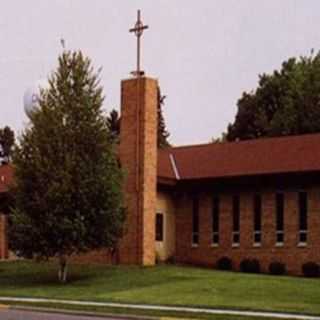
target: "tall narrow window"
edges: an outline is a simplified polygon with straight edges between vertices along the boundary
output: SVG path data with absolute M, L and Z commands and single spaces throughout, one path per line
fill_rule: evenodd
M 254 221 L 254 245 L 258 246 L 261 245 L 261 224 L 262 206 L 261 195 L 259 194 L 255 194 L 254 197 L 253 201 Z
M 198 245 L 199 243 L 199 200 L 196 196 L 193 200 L 193 204 L 192 221 L 192 244 L 194 245 Z
M 163 218 L 163 214 L 161 213 L 157 213 L 156 216 L 156 241 L 163 241 L 163 231 L 164 227 Z
M 239 195 L 234 195 L 233 198 L 233 227 L 232 240 L 233 246 L 239 246 L 240 242 L 240 199 Z
M 216 246 L 219 244 L 219 224 L 220 206 L 220 200 L 218 196 L 214 196 L 213 198 L 212 209 L 212 244 Z
M 299 243 L 301 244 L 305 244 L 307 243 L 308 223 L 308 212 L 307 197 L 307 193 L 305 192 L 299 192 L 299 198 L 298 196 L 299 206 Z
M 284 194 L 282 193 L 276 193 L 276 244 L 279 246 L 283 245 L 284 241 Z

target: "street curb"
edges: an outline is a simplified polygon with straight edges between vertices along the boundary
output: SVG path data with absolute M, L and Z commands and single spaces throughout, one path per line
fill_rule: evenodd
M 110 302 L 97 302 L 93 301 L 71 300 L 50 299 L 42 298 L 2 297 L 0 295 L 0 302 L 20 308 L 24 308 L 25 311 L 28 308 L 33 309 L 37 308 L 42 310 L 42 307 L 22 306 L 18 303 L 50 303 L 55 305 L 60 304 L 79 306 L 106 307 L 136 310 L 144 310 L 170 312 L 179 312 L 192 315 L 193 314 L 204 314 L 232 316 L 243 316 L 248 318 L 252 316 L 268 319 L 267 318 L 287 320 L 320 320 L 320 315 L 312 315 L 297 313 L 274 312 L 266 311 L 249 311 L 229 309 L 223 309 L 187 307 L 152 305 L 138 304 L 130 304 Z M 163 317 L 141 315 L 136 317 L 133 314 L 125 315 L 115 313 L 120 319 L 125 317 L 131 319 L 161 320 Z M 80 314 L 85 314 L 86 311 L 79 310 Z M 102 316 L 106 316 L 106 314 L 102 314 Z M 48 309 L 52 309 L 49 306 Z M 68 309 L 66 310 L 70 311 L 72 310 Z M 112 316 L 116 316 L 113 313 Z
M 161 318 L 160 317 L 137 315 L 132 315 L 108 313 L 95 312 L 87 311 L 62 309 L 58 308 L 35 307 L 30 306 L 10 305 L 5 308 L 6 309 L 16 310 L 18 311 L 41 312 L 55 314 L 60 314 L 80 316 L 95 317 L 106 318 L 110 318 L 110 317 L 119 319 L 119 320 L 123 319 L 126 320 L 130 319 L 135 320 L 160 320 Z

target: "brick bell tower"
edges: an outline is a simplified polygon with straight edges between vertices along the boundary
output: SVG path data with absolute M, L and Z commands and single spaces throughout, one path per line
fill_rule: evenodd
M 134 78 L 123 80 L 121 83 L 121 118 L 120 143 L 119 154 L 122 167 L 125 172 L 125 197 L 127 212 L 127 219 L 125 227 L 125 233 L 120 243 L 119 250 L 119 262 L 126 264 L 155 265 L 155 226 L 157 163 L 157 95 L 158 85 L 157 80 L 145 76 L 143 71 L 140 71 L 140 38 L 144 29 L 148 27 L 143 25 L 140 19 L 140 11 L 138 11 L 138 19 L 134 28 L 129 31 L 134 32 L 137 37 L 137 71 L 133 72 Z

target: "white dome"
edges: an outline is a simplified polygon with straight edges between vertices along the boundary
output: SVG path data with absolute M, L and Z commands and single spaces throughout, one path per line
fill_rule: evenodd
M 43 90 L 47 89 L 49 85 L 47 80 L 43 79 L 40 80 L 36 81 L 34 85 L 29 87 L 25 92 L 23 98 L 24 109 L 27 116 L 28 116 L 29 118 L 33 111 L 35 111 L 39 106 L 38 104 L 41 90 Z

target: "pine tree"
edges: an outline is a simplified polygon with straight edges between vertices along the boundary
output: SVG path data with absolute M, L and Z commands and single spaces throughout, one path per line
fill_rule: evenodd
M 162 96 L 161 93 L 160 87 L 158 87 L 158 93 L 157 91 L 158 99 L 158 144 L 158 148 L 162 148 L 169 147 L 170 145 L 168 138 L 170 135 L 166 128 L 165 122 L 162 111 L 162 106 L 164 105 L 164 101 L 166 97 L 167 96 Z
M 117 162 L 104 116 L 101 109 L 103 100 L 102 89 L 99 84 L 98 74 L 94 73 L 90 60 L 79 52 L 64 51 L 58 60 L 58 67 L 49 80 L 49 89 L 42 92 L 39 103 L 39 108 L 31 114 L 30 124 L 22 134 L 13 157 L 16 183 L 14 192 L 15 206 L 11 214 L 10 225 L 10 246 L 20 257 L 44 259 L 57 256 L 59 263 L 59 280 L 65 283 L 67 275 L 67 265 L 68 257 L 94 249 L 115 247 L 122 232 L 122 227 L 125 217 L 122 203 L 122 174 Z
M 118 111 L 117 111 L 114 109 L 112 109 L 107 119 L 107 126 L 110 132 L 112 140 L 117 143 L 119 142 L 120 130 L 120 119 Z

